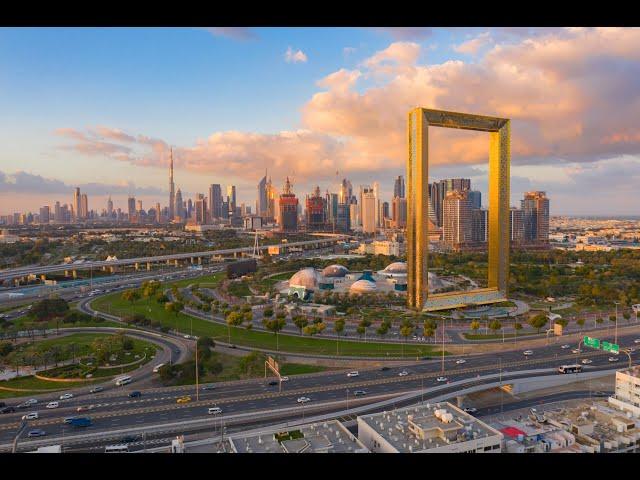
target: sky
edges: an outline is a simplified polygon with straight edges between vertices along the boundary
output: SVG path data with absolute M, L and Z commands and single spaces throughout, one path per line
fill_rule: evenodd
M 71 202 L 73 186 L 89 195 L 89 208 L 101 211 L 109 194 L 117 207 L 125 209 L 128 194 L 142 200 L 144 209 L 167 204 L 169 149 L 174 148 L 175 182 L 185 198 L 208 192 L 209 184 L 237 185 L 238 201 L 255 206 L 257 184 L 266 169 L 279 189 L 289 175 L 296 193 L 301 199 L 316 186 L 335 192 L 345 176 L 356 187 L 378 181 L 383 197 L 390 201 L 395 176 L 405 174 L 407 112 L 415 106 L 511 118 L 511 194 L 513 206 L 528 190 L 544 190 L 550 198 L 551 215 L 638 215 L 640 159 L 640 28 L 205 28 L 0 28 L 0 214 L 34 211 L 43 205 Z M 486 193 L 489 139 L 485 133 L 430 128 L 430 178 L 471 177 L 472 186 Z

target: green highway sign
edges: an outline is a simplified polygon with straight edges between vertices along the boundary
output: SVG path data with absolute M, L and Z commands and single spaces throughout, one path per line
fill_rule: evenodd
M 619 354 L 619 345 L 603 341 L 602 344 L 602 349 L 605 351 L 617 354 L 618 352 Z
M 590 347 L 598 349 L 600 348 L 600 340 L 596 338 L 593 338 L 588 336 L 584 336 L 583 343 L 584 341 L 584 345 Z

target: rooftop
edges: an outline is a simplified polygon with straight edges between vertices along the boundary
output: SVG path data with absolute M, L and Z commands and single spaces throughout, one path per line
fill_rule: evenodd
M 233 451 L 240 453 L 365 453 L 369 451 L 337 420 L 332 420 L 324 422 L 300 426 L 287 431 L 265 430 L 261 432 L 245 436 L 240 433 L 229 438 Z

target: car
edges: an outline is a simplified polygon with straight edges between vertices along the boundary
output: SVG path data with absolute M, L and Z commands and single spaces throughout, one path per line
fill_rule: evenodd
M 592 362 L 592 360 L 585 358 L 586 359 L 582 359 L 581 363 L 586 365 L 587 364 L 591 364 Z
M 236 345 L 231 345 L 230 348 L 235 349 L 237 348 Z
M 527 350 L 522 353 L 526 356 L 528 356 L 533 355 L 533 351 L 531 350 Z
M 189 396 L 181 396 L 183 397 L 179 397 L 176 401 L 176 403 L 180 404 L 187 403 L 191 401 L 191 397 Z
M 400 372 L 399 371 L 398 376 L 402 376 L 401 377 L 409 375 L 409 372 L 405 370 L 404 370 Z
M 86 406 L 79 406 L 76 410 L 77 412 L 81 412 L 91 410 L 95 408 L 95 405 L 90 405 Z
M 469 413 L 475 413 L 477 412 L 477 408 L 473 407 L 467 407 L 463 409 L 464 412 Z
M 9 406 L 7 406 L 0 409 L 0 414 L 13 413 L 16 411 L 15 407 Z
M 279 382 L 275 380 L 271 380 L 273 381 L 268 382 L 268 386 L 276 386 L 280 383 Z
M 579 349 L 573 349 L 572 352 L 573 354 L 577 354 L 581 353 L 581 350 Z
M 459 359 L 454 363 L 458 364 L 462 364 L 466 363 L 466 360 L 464 359 Z
M 610 357 L 609 356 L 608 361 L 614 363 L 612 362 L 616 362 L 620 359 L 617 357 Z
M 141 396 L 141 392 L 139 391 L 133 391 L 128 394 L 128 396 L 131 398 L 136 398 Z
M 366 395 L 366 391 L 362 390 L 357 390 L 355 391 L 354 392 L 354 396 L 362 396 Z
M 441 376 L 436 379 L 437 382 L 446 382 L 448 380 L 447 377 Z
M 214 414 L 212 415 L 220 414 L 222 413 L 222 409 L 219 407 L 210 407 L 212 408 L 208 408 L 208 414 Z
M 310 400 L 310 398 L 304 396 L 297 398 L 297 403 L 303 404 L 309 402 Z
M 609 396 L 609 393 L 602 391 L 597 391 L 592 394 L 595 396 L 602 397 Z
M 282 376 L 280 379 L 281 382 L 287 382 L 289 381 L 289 377 L 287 376 Z
M 639 344 L 640 344 L 640 339 L 636 339 L 635 338 L 634 343 Z
M 64 400 L 73 398 L 73 394 L 69 393 L 68 393 L 61 395 L 59 398 L 60 400 Z
M 58 408 L 59 406 L 59 402 L 55 401 L 50 401 L 46 406 L 47 410 L 48 409 Z
M 357 371 L 352 371 L 347 373 L 347 377 L 357 377 L 359 376 L 359 372 Z
M 28 432 L 28 437 L 36 437 L 45 436 L 46 434 L 47 433 L 43 430 L 39 429 L 35 429 Z
M 39 417 L 39 416 L 38 412 L 32 412 L 22 416 L 22 420 L 29 420 L 38 419 Z
M 67 424 L 71 424 L 73 420 L 74 419 L 77 417 L 67 417 L 64 419 L 64 423 Z
M 91 389 L 89 393 L 98 393 L 104 391 L 104 387 L 100 386 L 97 386 L 92 389 Z
M 24 405 L 28 405 L 26 406 L 37 404 L 38 402 L 38 400 L 33 398 L 24 402 Z
M 564 345 L 563 346 L 562 344 L 561 349 L 566 349 L 570 348 L 570 345 L 566 344 Z
M 207 385 L 203 387 L 202 388 L 203 391 L 207 391 L 214 390 L 215 388 L 215 386 L 213 385 Z
M 387 371 L 391 368 L 385 366 L 381 368 L 381 371 Z

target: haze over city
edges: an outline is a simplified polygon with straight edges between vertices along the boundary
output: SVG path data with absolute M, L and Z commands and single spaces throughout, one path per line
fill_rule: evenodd
M 358 185 L 379 181 L 382 196 L 391 198 L 393 178 L 404 173 L 406 112 L 416 105 L 512 118 L 511 203 L 515 205 L 526 191 L 543 190 L 554 199 L 550 214 L 634 215 L 639 193 L 635 187 L 640 136 L 633 123 L 638 114 L 639 28 L 262 28 L 0 29 L 0 101 L 3 105 L 0 133 L 0 214 L 34 210 L 57 201 L 69 203 L 76 185 L 90 196 L 90 209 L 101 210 L 110 194 L 116 207 L 125 208 L 129 193 L 150 206 L 167 198 L 168 147 L 174 147 L 176 180 L 185 198 L 205 191 L 210 183 L 237 185 L 238 202 L 255 205 L 255 186 L 267 168 L 279 189 L 288 175 L 299 198 L 319 187 L 334 190 L 343 177 Z M 485 134 L 433 129 L 430 178 L 469 177 L 485 195 L 488 140 Z

